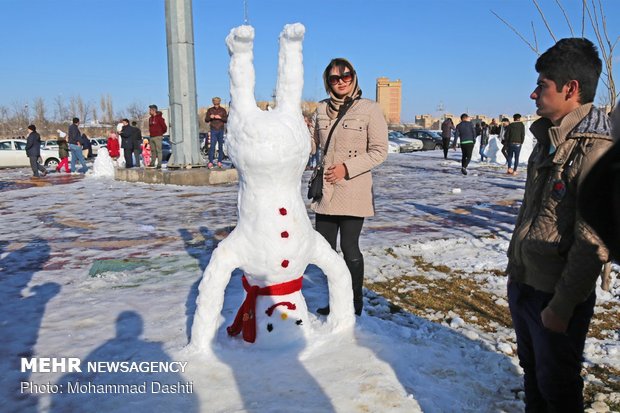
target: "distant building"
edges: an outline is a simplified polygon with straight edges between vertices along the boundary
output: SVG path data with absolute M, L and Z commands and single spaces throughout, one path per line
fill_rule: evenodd
M 432 129 L 434 122 L 435 124 L 435 120 L 432 115 L 428 114 L 423 114 L 425 115 L 416 115 L 415 118 L 415 124 L 419 126 L 420 128 L 425 129 Z
M 401 108 L 402 103 L 401 99 L 402 93 L 402 87 L 400 79 L 392 81 L 385 77 L 377 78 L 376 85 L 376 100 L 382 108 L 386 121 L 390 124 L 400 124 Z

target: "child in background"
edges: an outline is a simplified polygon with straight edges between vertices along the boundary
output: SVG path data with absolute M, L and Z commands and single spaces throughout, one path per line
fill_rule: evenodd
M 145 138 L 144 140 L 143 138 L 142 152 L 142 156 L 145 163 L 145 165 L 149 165 L 151 160 L 151 150 L 149 140 Z
M 64 166 L 66 174 L 72 172 L 69 168 L 69 148 L 68 143 L 66 139 L 66 134 L 60 131 L 58 141 L 57 139 L 58 145 L 58 150 L 60 162 L 56 168 L 56 172 L 59 173 L 62 167 Z
M 108 135 L 107 144 L 107 148 L 110 156 L 115 162 L 120 156 L 120 149 L 118 137 L 114 131 L 110 131 Z

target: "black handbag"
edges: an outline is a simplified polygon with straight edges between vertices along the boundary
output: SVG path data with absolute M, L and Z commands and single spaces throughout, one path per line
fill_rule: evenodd
M 317 203 L 323 196 L 323 184 L 324 166 L 327 153 L 332 135 L 338 123 L 344 116 L 354 101 L 349 99 L 341 108 L 336 119 L 328 135 L 322 157 L 321 164 L 314 171 L 308 183 L 308 199 L 311 199 Z
M 309 182 L 308 187 L 308 199 L 311 199 L 315 201 L 319 201 L 322 197 L 323 185 L 323 178 L 324 168 L 322 164 L 314 170 Z

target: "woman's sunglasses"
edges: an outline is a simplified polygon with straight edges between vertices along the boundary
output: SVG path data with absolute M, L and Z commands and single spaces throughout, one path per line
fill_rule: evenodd
M 354 72 L 346 72 L 341 75 L 329 75 L 327 79 L 330 85 L 334 85 L 338 84 L 341 79 L 344 83 L 349 83 L 353 80 Z

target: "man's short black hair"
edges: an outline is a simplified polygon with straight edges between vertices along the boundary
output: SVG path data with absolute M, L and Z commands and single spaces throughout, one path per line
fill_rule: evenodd
M 461 114 L 460 118 L 462 122 L 465 118 L 467 118 L 470 116 L 466 113 L 463 113 L 464 114 Z
M 75 117 L 72 119 L 72 123 L 76 124 L 77 123 L 79 122 L 79 118 Z
M 156 110 L 158 109 L 157 105 L 153 104 L 151 105 L 149 105 L 149 109 L 153 109 Z
M 580 95 L 579 96 L 579 103 L 583 104 L 593 102 L 598 82 L 602 69 L 602 62 L 599 56 L 597 48 L 590 40 L 583 38 L 566 38 L 560 40 L 537 59 L 535 67 L 536 71 L 544 77 L 555 82 L 558 93 L 562 90 L 562 87 L 572 80 L 577 80 L 579 84 Z
M 137 122 L 136 121 L 132 121 L 131 124 L 133 126 L 137 126 Z
M 522 117 L 521 114 L 517 113 L 516 112 L 513 116 L 513 120 L 515 121 L 519 120 Z
M 510 122 L 509 119 L 504 117 L 504 118 L 501 119 L 501 122 Z

